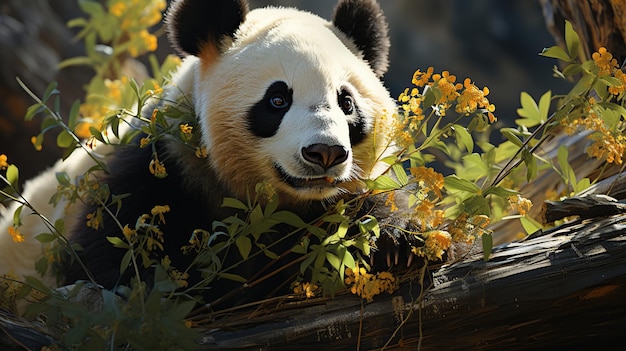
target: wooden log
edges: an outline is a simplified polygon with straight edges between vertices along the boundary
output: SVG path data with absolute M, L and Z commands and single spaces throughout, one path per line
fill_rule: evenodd
M 470 255 L 457 262 L 445 265 L 433 271 L 426 280 L 429 288 L 420 301 L 420 274 L 408 275 L 398 292 L 392 295 L 377 296 L 372 303 L 365 303 L 358 297 L 345 293 L 335 297 L 297 301 L 284 298 L 272 307 L 253 306 L 223 318 L 213 319 L 203 324 L 203 336 L 198 342 L 202 350 L 301 350 L 322 347 L 326 350 L 374 350 L 383 348 L 387 350 L 454 350 L 573 349 L 614 344 L 622 334 L 626 319 L 626 215 L 579 220 L 532 236 L 526 240 L 502 245 L 495 248 L 489 261 L 484 261 L 480 253 Z M 0 313 L 0 345 L 5 349 L 22 349 L 21 344 L 35 350 L 50 343 L 52 333 L 46 332 L 41 325 L 9 317 Z
M 386 350 L 412 349 L 433 350 L 562 349 L 606 345 L 616 341 L 621 334 L 626 321 L 626 304 L 623 298 L 626 292 L 626 217 L 619 215 L 600 219 L 580 220 L 533 236 L 527 240 L 496 247 L 490 261 L 484 261 L 481 254 L 472 255 L 459 262 L 441 267 L 432 273 L 432 285 L 420 303 L 418 299 L 419 283 L 413 280 L 403 283 L 400 291 L 392 296 L 381 297 L 362 307 L 360 299 L 345 295 L 334 300 L 303 302 L 284 305 L 277 310 L 273 321 L 266 314 L 257 319 L 264 321 L 258 324 L 251 313 L 242 326 L 240 315 L 231 322 L 220 320 L 220 328 L 208 331 L 201 342 L 207 350 L 257 349 L 266 347 L 272 350 L 309 349 L 313 344 L 328 350 L 358 349 L 362 350 L 379 349 L 387 345 Z

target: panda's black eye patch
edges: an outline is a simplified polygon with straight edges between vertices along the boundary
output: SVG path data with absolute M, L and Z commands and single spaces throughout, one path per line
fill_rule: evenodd
M 347 120 L 349 128 L 350 138 L 352 146 L 360 144 L 365 138 L 367 134 L 366 128 L 365 117 L 362 112 L 358 107 L 354 98 L 347 88 L 343 88 L 337 93 L 338 105 L 346 116 L 348 116 Z
M 349 115 L 353 114 L 355 109 L 355 103 L 354 99 L 347 90 L 343 89 L 342 89 L 340 93 L 338 95 L 338 103 L 344 114 Z
M 251 132 L 258 137 L 267 138 L 275 135 L 281 123 L 284 116 L 292 105 L 293 94 L 293 90 L 289 88 L 285 82 L 281 81 L 276 81 L 268 87 L 262 99 L 252 106 L 248 113 L 248 121 Z

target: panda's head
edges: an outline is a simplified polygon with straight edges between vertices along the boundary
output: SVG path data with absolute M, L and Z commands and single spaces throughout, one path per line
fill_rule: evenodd
M 245 0 L 179 0 L 172 5 L 167 17 L 170 40 L 181 54 L 194 56 L 186 59 L 190 76 L 187 80 L 202 129 L 202 141 L 208 152 L 211 165 L 220 179 L 236 194 L 242 197 L 259 182 L 268 182 L 286 200 L 293 202 L 333 198 L 342 193 L 356 191 L 362 178 L 370 176 L 379 155 L 388 142 L 382 133 L 375 133 L 375 125 L 394 112 L 395 104 L 380 81 L 387 67 L 389 43 L 386 23 L 378 4 L 373 0 L 339 0 L 331 22 L 309 13 L 287 8 L 266 8 L 249 11 Z

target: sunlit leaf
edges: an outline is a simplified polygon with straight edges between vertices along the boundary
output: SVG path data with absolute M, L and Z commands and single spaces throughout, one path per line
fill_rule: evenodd
M 579 38 L 578 34 L 574 31 L 573 26 L 571 22 L 566 20 L 565 23 L 565 41 L 571 61 L 575 60 L 578 56 L 579 42 Z

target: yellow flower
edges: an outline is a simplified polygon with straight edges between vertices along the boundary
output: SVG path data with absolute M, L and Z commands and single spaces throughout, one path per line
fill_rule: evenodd
M 134 236 L 136 234 L 136 230 L 133 230 L 128 227 L 128 225 L 125 225 L 123 228 L 122 232 L 125 238 L 129 241 L 131 240 L 132 236 Z
M 186 135 L 190 135 L 192 134 L 193 126 L 189 126 L 189 124 L 182 124 L 179 126 L 182 133 Z
M 390 212 L 394 212 L 398 210 L 398 208 L 395 202 L 395 192 L 390 192 L 387 197 L 385 204 L 386 207 L 387 205 L 390 209 Z
M 373 301 L 373 297 L 384 292 L 393 293 L 398 288 L 398 282 L 392 274 L 388 272 L 381 272 L 375 275 L 367 272 L 364 267 L 359 267 L 357 263 L 356 269 L 346 268 L 345 273 L 345 283 L 350 286 L 350 292 L 365 299 L 369 302 Z
M 434 68 L 429 66 L 426 72 L 422 72 L 418 69 L 414 74 L 413 77 L 412 82 L 415 86 L 422 87 L 426 85 L 430 79 L 433 74 L 434 70 Z
M 208 153 L 205 147 L 203 146 L 199 147 L 196 147 L 195 156 L 198 158 L 206 158 L 208 157 Z
M 168 212 L 171 210 L 170 209 L 169 205 L 156 205 L 151 209 L 151 213 L 153 217 L 158 215 L 161 223 L 165 223 L 165 220 L 163 214 Z
M 450 75 L 448 71 L 443 71 L 441 76 L 436 81 L 436 87 L 441 91 L 442 95 L 437 104 L 446 104 L 455 100 L 459 95 L 458 91 L 462 86 L 455 84 L 456 78 L 454 75 Z M 433 80 L 435 80 L 435 76 L 433 76 Z
M 441 260 L 444 253 L 450 246 L 452 241 L 452 237 L 447 231 L 439 230 L 435 230 L 430 232 L 422 234 L 425 236 L 425 242 L 423 247 L 413 248 L 412 251 L 415 254 L 419 256 L 425 257 L 429 260 Z
M 307 297 L 305 298 L 310 298 L 315 297 L 316 293 L 319 289 L 320 288 L 316 285 L 309 282 L 295 282 L 293 286 L 293 290 L 295 294 L 303 294 Z
M 423 188 L 429 189 L 431 191 L 435 193 L 438 198 L 442 197 L 441 189 L 443 189 L 444 183 L 444 178 L 442 174 L 437 172 L 432 168 L 428 168 L 424 166 L 410 168 L 411 175 L 417 180 L 419 185 Z
M 495 106 L 489 103 L 489 100 L 485 96 L 489 95 L 489 91 L 486 87 L 481 90 L 471 83 L 470 79 L 466 78 L 463 84 L 464 88 L 465 88 L 458 98 L 457 101 L 456 112 L 463 114 L 468 115 L 476 111 L 479 107 L 488 109 L 489 113 L 495 111 Z
M 123 2 L 117 2 L 109 8 L 109 12 L 115 16 L 116 17 L 122 17 L 122 16 L 127 8 L 126 4 Z
M 597 52 L 592 53 L 592 58 L 599 70 L 598 75 L 611 75 L 614 69 L 619 67 L 617 61 L 610 52 L 609 53 L 605 47 L 600 47 Z
M 41 151 L 42 149 L 42 145 L 40 144 L 39 143 L 36 136 L 32 136 L 31 138 L 31 142 L 37 151 Z
M 8 157 L 4 154 L 0 154 L 0 170 L 2 170 L 7 169 L 9 165 L 7 161 L 8 161 Z
M 612 86 L 608 88 L 609 92 L 614 95 L 618 95 L 623 92 L 626 91 L 626 74 L 620 69 L 616 69 L 614 75 L 614 77 L 621 81 L 621 85 L 617 86 Z
M 518 195 L 511 196 L 510 195 L 508 199 L 512 209 L 517 210 L 521 216 L 525 216 L 532 206 L 532 202 L 528 199 L 525 198 L 518 194 Z
M 97 215 L 97 212 L 93 212 L 86 215 L 87 223 L 85 224 L 89 227 L 97 230 L 100 226 L 100 220 Z
M 150 144 L 150 138 L 148 137 L 142 137 L 140 140 L 140 148 L 143 148 Z
M 158 178 L 164 178 L 168 176 L 165 166 L 162 162 L 158 160 L 158 158 L 155 154 L 154 157 L 151 161 L 148 168 L 151 174 Z
M 10 226 L 8 229 L 8 232 L 14 242 L 19 243 L 23 242 L 25 241 L 25 237 L 20 233 L 19 229 L 15 228 L 14 226 Z

